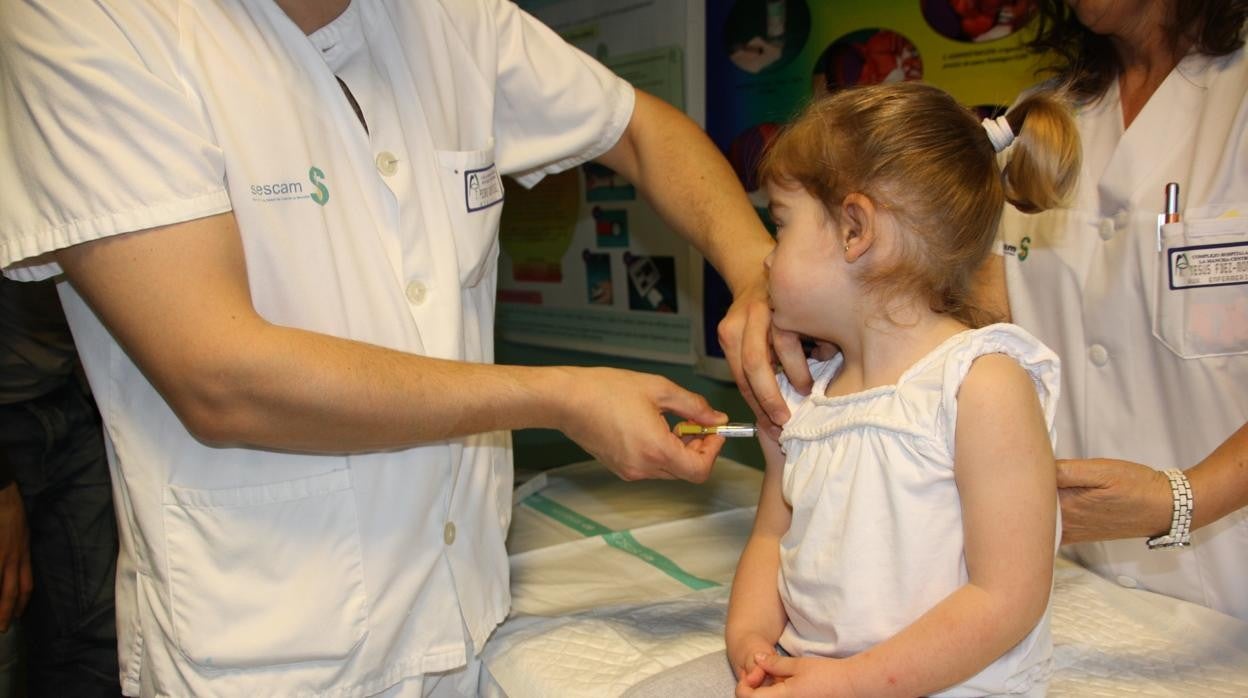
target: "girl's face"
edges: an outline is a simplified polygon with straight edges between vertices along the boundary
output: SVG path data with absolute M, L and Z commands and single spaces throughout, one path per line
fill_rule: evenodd
M 769 182 L 767 189 L 770 199 L 771 214 L 777 228 L 777 244 L 765 261 L 768 272 L 769 295 L 773 310 L 773 321 L 778 328 L 821 339 L 830 339 L 829 330 L 837 308 L 845 305 L 846 294 L 850 292 L 842 231 L 819 201 L 800 188 L 792 188 Z

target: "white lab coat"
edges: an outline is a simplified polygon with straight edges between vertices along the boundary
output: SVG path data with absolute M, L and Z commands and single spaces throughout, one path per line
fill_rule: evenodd
M 1104 457 L 1137 461 L 1158 468 L 1190 468 L 1248 420 L 1248 62 L 1242 49 L 1224 58 L 1186 57 L 1167 78 L 1124 134 L 1117 88 L 1077 115 L 1084 148 L 1084 165 L 1073 206 L 1030 216 L 1007 207 L 1000 227 L 1012 318 L 1060 354 L 1064 371 L 1058 426 L 1059 458 Z M 1145 588 L 1248 618 L 1248 509 L 1194 532 L 1192 548 L 1150 552 L 1140 538 L 1067 547 L 1077 560 L 1124 586 Z M 1180 183 L 1182 223 L 1164 226 L 1159 252 L 1157 215 L 1162 212 L 1166 182 Z M 1229 263 L 1200 277 L 1184 276 L 1183 253 L 1190 269 L 1195 261 Z
M 336 21 L 308 38 L 269 0 L 217 2 L 66 2 L 35 10 L 13 4 L 5 8 L 0 83 L 22 98 L 5 101 L 0 136 L 0 264 L 10 276 L 30 279 L 58 272 L 47 253 L 67 245 L 233 210 L 240 227 L 254 304 L 272 322 L 430 356 L 491 362 L 501 171 L 529 183 L 603 153 L 619 139 L 632 113 L 633 88 L 504 0 L 358 0 Z M 507 433 L 491 433 L 394 452 L 340 457 L 210 448 L 194 439 L 81 299 L 64 284 L 65 306 L 106 425 L 122 535 L 117 599 L 123 690 L 146 695 L 360 695 L 378 692 L 407 679 L 464 665 L 467 645 L 478 650 L 508 611 L 508 571 L 504 540 L 510 515 L 511 451 Z M 369 123 L 366 134 L 331 70 L 348 82 Z

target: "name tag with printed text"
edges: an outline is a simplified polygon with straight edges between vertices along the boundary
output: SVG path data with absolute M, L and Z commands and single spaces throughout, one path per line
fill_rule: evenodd
M 466 208 L 468 212 L 478 211 L 503 202 L 503 187 L 501 179 L 494 163 L 484 168 L 464 171 L 464 180 Z
M 1248 242 L 1227 243 L 1170 248 L 1167 252 L 1169 271 L 1169 289 L 1174 290 L 1244 284 L 1248 284 Z

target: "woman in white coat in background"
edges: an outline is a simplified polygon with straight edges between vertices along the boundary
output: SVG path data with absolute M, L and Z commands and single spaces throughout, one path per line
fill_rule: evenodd
M 1248 404 L 1248 61 L 1243 44 L 1246 0 L 1044 0 L 1036 46 L 1057 56 L 1059 73 L 1076 102 L 1084 153 L 1080 184 L 1068 208 L 1028 216 L 1007 205 L 1001 225 L 1001 255 L 990 264 L 996 282 L 1004 272 L 1011 318 L 1060 354 L 1064 369 L 1058 428 L 1059 475 L 1066 550 L 1074 559 L 1123 586 L 1149 589 L 1248 619 Z M 1167 212 L 1167 183 L 1177 183 L 1178 198 Z

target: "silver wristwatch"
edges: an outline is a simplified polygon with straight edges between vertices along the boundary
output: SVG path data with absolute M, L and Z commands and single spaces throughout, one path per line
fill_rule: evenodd
M 1146 545 L 1150 549 L 1163 549 L 1189 546 L 1191 539 L 1190 533 L 1194 503 L 1190 484 L 1184 472 L 1175 468 L 1164 471 L 1169 481 L 1173 499 L 1172 517 L 1170 528 L 1167 533 L 1149 538 Z

